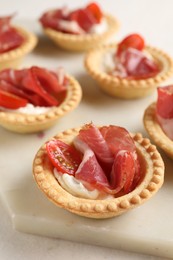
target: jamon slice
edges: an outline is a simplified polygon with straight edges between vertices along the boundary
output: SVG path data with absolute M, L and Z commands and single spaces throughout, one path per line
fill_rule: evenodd
M 158 90 L 158 98 L 156 108 L 156 116 L 159 123 L 161 127 L 167 136 L 172 140 L 173 140 L 173 85 L 168 85 L 170 86 L 163 87 L 159 87 Z
M 114 158 L 113 155 L 113 154 L 107 144 L 103 136 L 99 130 L 95 125 L 91 123 L 86 125 L 81 129 L 79 133 L 78 138 L 84 142 L 93 150 L 99 160 L 106 163 L 113 163 Z
M 111 173 L 111 178 L 110 183 L 114 193 L 116 194 L 117 193 L 123 189 L 124 193 L 128 193 L 131 189 L 135 174 L 135 162 L 134 158 L 133 153 L 128 151 L 123 150 L 119 152 L 118 152 L 115 158 Z
M 150 59 L 142 52 L 133 48 L 128 48 L 128 49 L 121 53 L 121 54 L 119 57 L 119 61 L 124 67 L 126 71 L 128 76 L 126 77 L 130 78 L 131 77 L 135 79 L 143 79 L 156 76 L 159 72 L 160 70 L 158 66 L 155 62 L 154 60 Z
M 166 119 L 168 119 L 173 118 L 173 85 L 169 85 L 169 86 L 162 87 L 158 87 L 157 89 L 158 97 L 156 108 L 156 113 L 160 116 Z
M 82 152 L 83 154 L 83 158 L 81 163 L 75 174 L 75 178 L 81 181 L 84 185 L 84 186 L 90 190 L 97 189 L 103 192 L 107 192 L 108 189 L 109 191 L 110 186 L 107 179 L 105 174 L 98 162 L 94 153 L 89 147 L 89 146 L 82 141 L 80 139 L 76 138 L 74 143 L 76 148 Z
M 62 19 L 65 19 L 65 15 L 64 14 L 63 9 L 56 9 L 54 10 L 45 12 L 40 18 L 39 21 L 41 22 L 42 26 L 46 28 L 46 27 L 51 28 L 55 30 L 60 30 L 58 21 Z
M 22 35 L 20 35 L 16 29 L 10 25 L 10 22 L 13 16 L 8 16 L 4 17 L 0 17 L 0 53 L 3 53 L 14 49 L 20 46 L 24 41 L 24 39 Z
M 109 126 L 104 126 L 99 129 L 101 133 L 109 148 L 114 156 L 115 157 L 120 150 L 126 150 L 131 152 L 135 152 L 136 150 L 136 148 L 133 140 L 128 131 L 124 128 L 117 126 L 111 125 Z

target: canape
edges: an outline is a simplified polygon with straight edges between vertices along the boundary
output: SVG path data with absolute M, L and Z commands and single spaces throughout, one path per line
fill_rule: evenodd
M 60 47 L 67 50 L 74 51 L 84 51 L 95 47 L 102 44 L 104 42 L 118 30 L 119 24 L 116 18 L 103 12 L 97 3 L 89 3 L 86 7 L 77 9 L 71 11 L 66 7 L 61 8 L 47 11 L 41 16 L 40 20 L 44 33 L 56 44 Z
M 28 69 L 15 70 L 11 69 L 7 69 L 0 72 L 0 125 L 9 130 L 20 133 L 31 133 L 41 131 L 47 129 L 56 124 L 57 120 L 68 112 L 74 109 L 80 102 L 82 94 L 81 88 L 78 82 L 71 76 L 65 74 L 63 68 L 60 68 L 56 71 L 51 71 L 47 69 L 34 66 Z
M 127 130 L 121 127 L 111 125 L 109 126 L 97 127 L 92 123 L 79 128 L 69 129 L 55 136 L 45 143 L 39 150 L 34 158 L 33 167 L 33 174 L 38 186 L 53 203 L 58 206 L 76 214 L 90 218 L 110 218 L 121 214 L 140 205 L 149 199 L 159 190 L 163 183 L 164 179 L 164 164 L 160 155 L 155 146 L 150 143 L 149 139 L 143 138 L 140 133 L 134 134 L 129 134 Z
M 173 73 L 173 62 L 171 57 L 163 51 L 151 46 L 146 45 L 143 37 L 137 34 L 132 34 L 123 39 L 119 44 L 111 44 L 102 46 L 92 50 L 88 52 L 85 58 L 85 65 L 86 69 L 93 79 L 96 80 L 103 91 L 112 96 L 126 99 L 141 98 L 151 94 L 156 88 L 159 84 L 169 78 Z

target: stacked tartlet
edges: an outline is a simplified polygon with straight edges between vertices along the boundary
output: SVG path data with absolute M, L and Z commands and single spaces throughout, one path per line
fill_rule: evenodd
M 12 26 L 11 23 L 12 16 L 9 16 L 5 17 L 1 17 L 0 20 L 0 43 L 1 41 L 0 48 L 0 69 L 11 68 L 16 68 L 20 63 L 26 54 L 27 54 L 33 50 L 37 43 L 37 37 L 32 33 L 25 30 L 24 28 L 16 26 Z
M 164 165 L 160 155 L 156 149 L 156 147 L 152 145 L 148 139 L 143 138 L 141 134 L 135 134 L 130 136 L 126 130 L 120 127 L 114 126 L 106 126 L 98 128 L 91 124 L 81 128 L 71 129 L 59 134 L 51 139 L 40 148 L 35 157 L 33 165 L 33 171 L 34 177 L 40 189 L 45 193 L 48 198 L 58 206 L 79 215 L 91 218 L 109 218 L 123 213 L 147 201 L 162 185 L 164 177 Z M 86 188 L 92 197 L 96 190 L 100 191 L 99 197 L 93 198 L 81 195 L 82 185 Z M 80 192 L 74 193 L 73 185 Z M 115 141 L 112 147 L 112 136 Z M 76 143 L 77 151 L 74 146 L 74 141 Z M 108 191 L 107 198 L 104 194 Z M 113 156 L 111 160 L 109 152 Z M 110 165 L 112 165 L 112 169 L 110 173 Z M 94 148 L 97 152 L 93 153 Z M 81 158 L 81 152 L 84 153 Z M 103 165 L 103 156 L 105 161 Z M 113 158 L 113 164 L 110 163 Z M 67 182 L 67 176 L 64 175 L 69 175 Z M 99 156 L 102 156 L 102 161 Z
M 40 21 L 42 25 L 44 33 L 59 46 L 64 49 L 74 51 L 82 51 L 87 50 L 102 44 L 104 42 L 118 30 L 119 24 L 116 18 L 106 14 L 105 15 L 97 3 L 90 3 L 86 7 L 77 9 L 71 11 L 66 7 L 58 9 L 51 10 L 46 12 L 41 16 Z
M 102 90 L 112 96 L 127 99 L 137 98 L 141 98 L 151 94 L 156 88 L 160 84 L 168 78 L 173 74 L 173 62 L 171 58 L 165 53 L 157 48 L 145 45 L 143 38 L 137 34 L 133 34 L 128 36 L 124 39 L 118 44 L 113 44 L 105 45 L 96 49 L 89 51 L 85 59 L 85 66 L 87 70 L 91 77 L 97 81 Z
M 51 71 L 44 68 L 34 66 L 28 69 L 17 70 L 9 69 L 0 72 L 0 97 L 3 97 L 0 100 L 0 125 L 9 130 L 20 133 L 29 133 L 36 132 L 47 129 L 56 123 L 58 118 L 62 117 L 68 112 L 75 108 L 80 103 L 82 92 L 79 83 L 72 77 L 65 74 L 62 68 L 56 71 Z

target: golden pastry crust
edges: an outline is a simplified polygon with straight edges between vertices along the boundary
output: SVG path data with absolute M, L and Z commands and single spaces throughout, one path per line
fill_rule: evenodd
M 150 46 L 146 46 L 145 51 L 149 53 L 159 64 L 161 67 L 161 72 L 156 75 L 155 77 L 146 79 L 136 80 L 121 78 L 123 79 L 113 76 L 112 76 L 105 72 L 101 67 L 101 63 L 103 63 L 103 56 L 108 52 L 115 50 L 118 44 L 110 44 L 97 48 L 96 50 L 92 50 L 88 52 L 85 58 L 85 65 L 86 69 L 92 78 L 96 80 L 103 91 L 112 96 L 127 99 L 141 98 L 151 94 L 155 90 L 157 86 L 170 77 L 173 73 L 173 61 L 167 54 L 160 50 L 156 48 Z
M 40 148 L 35 157 L 33 164 L 33 174 L 37 184 L 39 188 L 43 191 L 50 201 L 54 203 L 58 206 L 76 214 L 90 218 L 94 218 L 98 219 L 105 218 L 110 218 L 121 214 L 140 205 L 145 202 L 153 196 L 159 189 L 162 185 L 164 180 L 164 164 L 160 155 L 155 146 L 150 143 L 149 139 L 143 138 L 141 134 L 131 134 L 135 142 L 140 161 L 143 176 L 141 181 L 139 185 L 131 192 L 123 196 L 111 199 L 103 200 L 95 200 L 79 198 L 72 195 L 63 189 L 58 183 L 53 174 L 53 167 L 49 161 L 46 153 L 45 144 Z M 74 129 L 70 129 L 53 137 L 63 141 L 67 143 L 72 143 L 73 139 L 79 132 L 80 128 L 76 128 Z
M 67 94 L 64 100 L 59 106 L 50 108 L 51 109 L 47 112 L 43 114 L 37 115 L 8 112 L 0 110 L 0 125 L 9 130 L 15 132 L 24 134 L 27 133 L 32 133 L 41 131 L 49 128 L 55 124 L 59 118 L 63 116 L 67 113 L 74 109 L 78 105 L 80 101 L 82 96 L 82 92 L 81 88 L 79 84 L 73 77 L 69 76 L 66 77 L 69 79 L 69 84 L 67 92 Z
M 0 70 L 7 68 L 17 68 L 25 55 L 33 50 L 37 43 L 37 37 L 32 33 L 27 31 L 20 27 L 15 27 L 15 28 L 25 39 L 24 43 L 19 47 L 13 50 L 0 54 Z
M 144 124 L 145 128 L 149 135 L 156 144 L 157 145 L 172 159 L 173 159 L 173 141 L 166 136 L 166 135 L 159 124 L 156 118 L 155 113 L 156 107 L 156 103 L 152 103 L 145 111 L 143 119 Z
M 93 34 L 79 35 L 75 35 L 59 32 L 49 28 L 43 28 L 44 33 L 60 47 L 67 50 L 74 51 L 85 51 L 100 45 L 104 42 L 117 31 L 119 27 L 119 23 L 116 18 L 109 15 L 105 15 L 106 20 L 108 25 L 108 27 L 107 31 L 101 34 Z

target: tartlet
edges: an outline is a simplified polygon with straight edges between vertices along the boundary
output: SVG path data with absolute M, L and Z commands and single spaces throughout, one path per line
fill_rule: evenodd
M 170 77 L 173 73 L 173 62 L 171 58 L 166 53 L 159 49 L 154 47 L 148 46 L 145 47 L 144 51 L 150 54 L 155 61 L 161 66 L 161 70 L 155 77 L 144 79 L 137 79 L 139 80 L 122 78 L 110 75 L 105 71 L 104 64 L 104 55 L 117 49 L 118 44 L 108 44 L 110 45 L 105 45 L 89 51 L 85 58 L 85 67 L 88 72 L 94 80 L 96 80 L 103 91 L 112 96 L 120 98 L 127 99 L 141 98 L 151 94 L 155 90 L 157 86 Z
M 105 14 L 104 16 L 107 22 L 108 27 L 106 31 L 104 33 L 100 34 L 93 34 L 75 35 L 59 32 L 55 30 L 48 28 L 43 28 L 43 32 L 57 45 L 62 48 L 66 50 L 73 51 L 85 51 L 98 46 L 102 44 L 111 36 L 117 31 L 119 27 L 119 23 L 117 19 L 114 17 L 110 15 Z
M 39 188 L 43 191 L 50 201 L 52 201 L 56 205 L 78 215 L 90 218 L 94 218 L 98 219 L 105 218 L 110 218 L 121 214 L 140 205 L 145 202 L 154 195 L 163 184 L 164 176 L 164 164 L 160 155 L 157 150 L 155 146 L 150 143 L 149 139 L 143 138 L 141 134 L 132 134 L 133 139 L 134 139 L 141 165 L 143 174 L 140 182 L 135 189 L 131 192 L 127 194 L 120 197 L 103 200 L 95 200 L 87 199 L 76 197 L 72 195 L 63 189 L 59 184 L 55 178 L 53 172 L 53 167 L 48 159 L 45 144 L 40 148 L 35 157 L 33 164 L 33 174 L 36 182 Z M 69 144 L 73 141 L 74 137 L 79 133 L 80 128 L 73 128 L 75 129 L 70 129 L 55 136 L 54 139 L 59 139 Z
M 162 129 L 156 118 L 156 103 L 151 103 L 153 104 L 149 105 L 145 111 L 143 119 L 144 125 L 146 130 L 151 138 L 156 144 L 159 147 L 172 159 L 173 159 L 173 141 L 168 137 L 167 136 Z
M 66 96 L 62 103 L 59 106 L 55 107 L 51 107 L 48 112 L 38 115 L 30 114 L 16 113 L 0 110 L 0 125 L 5 128 L 11 131 L 24 134 L 27 133 L 32 133 L 37 132 L 48 129 L 56 123 L 58 119 L 75 108 L 79 103 L 81 99 L 82 95 L 81 87 L 80 86 L 78 82 L 71 76 L 67 75 L 67 80 L 68 78 L 69 83 Z
M 24 37 L 25 40 L 24 43 L 20 46 L 12 50 L 0 54 L 0 70 L 7 68 L 17 68 L 26 54 L 27 54 L 33 50 L 37 43 L 37 37 L 32 33 L 28 31 L 23 28 L 15 26 L 16 27 L 12 26 Z

